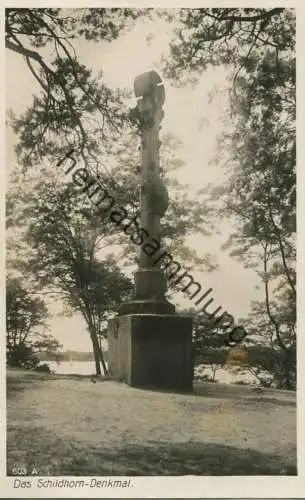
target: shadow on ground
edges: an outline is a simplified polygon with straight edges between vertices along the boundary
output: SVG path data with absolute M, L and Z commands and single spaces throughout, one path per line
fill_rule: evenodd
M 296 406 L 296 391 L 286 391 L 261 388 L 258 389 L 250 386 L 242 386 L 231 384 L 213 384 L 209 382 L 197 381 L 195 379 L 193 392 L 181 392 L 186 396 L 193 396 L 221 399 L 231 399 L 233 396 L 236 401 L 243 401 L 246 399 L 250 401 L 257 402 L 263 401 L 283 406 Z M 50 381 L 67 379 L 87 383 L 93 378 L 92 375 L 87 375 L 71 374 L 67 375 L 59 374 L 45 374 L 32 371 L 22 372 L 22 376 L 16 369 L 15 373 L 11 370 L 7 377 L 7 393 L 8 397 L 13 396 L 15 392 L 22 391 L 29 386 L 33 387 L 33 384 L 43 381 Z M 151 388 L 150 389 L 138 388 L 138 390 L 142 390 L 146 392 L 152 392 L 173 393 L 170 391 Z M 112 379 L 109 377 L 94 377 L 97 382 L 106 382 Z
M 39 468 L 39 475 L 93 476 L 124 475 L 141 476 L 159 475 L 157 476 L 176 475 L 238 476 L 245 475 L 296 475 L 297 471 L 295 466 L 288 462 L 284 463 L 282 457 L 261 453 L 251 449 L 243 449 L 230 446 L 200 442 L 189 442 L 176 444 L 160 442 L 150 442 L 145 445 L 134 444 L 130 443 L 122 448 L 105 449 L 102 443 L 92 447 L 76 441 L 72 442 L 48 432 L 43 428 L 35 428 L 20 426 L 15 426 L 8 430 L 7 441 L 7 474 L 12 475 L 13 464 L 22 462 L 30 470 L 34 467 Z M 10 443 L 18 441 L 18 450 L 10 449 Z
M 287 391 L 253 387 L 249 386 L 241 386 L 233 384 L 214 384 L 194 381 L 194 395 L 203 397 L 227 399 L 235 398 L 233 399 L 244 401 L 245 399 L 253 401 L 262 401 L 284 406 L 296 406 L 296 391 Z
M 26 380 L 22 379 L 7 377 L 6 382 L 6 390 L 7 398 L 12 398 L 17 396 L 25 390 L 26 388 L 31 387 L 35 384 L 35 380 L 26 379 Z M 36 380 L 36 384 L 38 382 L 37 378 Z
M 207 382 L 195 381 L 194 384 L 194 390 L 191 392 L 176 391 L 176 394 L 181 394 L 185 396 L 190 396 L 193 401 L 194 396 L 201 398 L 227 399 L 231 400 L 233 397 L 235 402 L 245 402 L 246 399 L 249 403 L 249 404 L 264 401 L 262 402 L 284 406 L 296 407 L 296 392 L 292 391 L 288 391 L 274 390 L 262 388 L 257 389 L 257 388 L 249 386 L 242 386 L 231 384 L 219 384 Z M 152 388 L 144 388 L 138 387 L 137 389 L 141 391 L 169 394 L 174 393 L 170 390 Z
M 24 392 L 25 389 L 36 387 L 42 382 L 48 381 L 47 382 L 65 379 L 79 381 L 84 381 L 84 383 L 89 383 L 89 381 L 92 376 L 87 376 L 75 374 L 76 375 L 62 375 L 38 373 L 34 371 L 29 371 L 24 375 L 18 378 L 18 372 L 14 375 L 9 374 L 6 378 L 6 388 L 7 398 L 11 398 L 18 395 L 20 393 Z M 106 377 L 104 381 L 109 381 Z

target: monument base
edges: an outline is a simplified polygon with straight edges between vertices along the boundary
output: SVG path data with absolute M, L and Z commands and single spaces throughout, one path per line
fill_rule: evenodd
M 192 318 L 188 316 L 183 316 L 167 314 L 131 314 L 117 317 L 109 321 L 108 340 L 108 366 L 109 374 L 116 380 L 126 382 L 129 386 L 185 392 L 192 391 L 193 387 L 192 333 Z
M 119 311 L 120 316 L 131 315 L 136 314 L 151 314 L 173 315 L 175 312 L 175 306 L 166 300 L 165 299 L 159 300 L 151 299 L 153 300 L 136 300 L 136 299 L 129 302 L 124 303 L 120 306 Z

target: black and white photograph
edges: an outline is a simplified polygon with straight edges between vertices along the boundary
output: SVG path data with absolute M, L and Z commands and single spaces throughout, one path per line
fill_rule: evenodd
M 71 3 L 8 4 L 3 12 L 5 55 L 3 218 L 5 254 L 3 258 L 3 367 L 5 496 L 34 498 L 55 497 L 154 497 L 261 496 L 288 496 L 301 491 L 299 369 L 301 356 L 297 301 L 296 28 L 298 9 L 291 3 L 278 1 L 278 5 L 211 2 L 199 6 L 113 2 L 80 6 Z

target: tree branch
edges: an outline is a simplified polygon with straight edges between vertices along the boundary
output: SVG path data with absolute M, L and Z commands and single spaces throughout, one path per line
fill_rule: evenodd
M 264 255 L 263 259 L 264 273 L 264 278 L 265 298 L 265 302 L 267 313 L 271 321 L 274 326 L 277 339 L 280 345 L 285 352 L 287 349 L 281 338 L 279 325 L 273 315 L 271 311 L 270 305 L 269 290 L 268 264 L 268 260 L 267 251 L 268 243 L 264 246 Z
M 283 243 L 280 231 L 275 222 L 274 219 L 272 211 L 271 201 L 270 194 L 270 187 L 269 185 L 268 198 L 268 205 L 269 213 L 272 225 L 279 244 L 280 251 L 284 268 L 287 279 L 295 297 L 296 297 L 296 289 L 291 277 L 287 264 Z
M 278 15 L 286 9 L 283 8 L 274 8 L 261 14 L 250 16 L 237 16 L 233 15 L 225 16 L 221 16 L 221 21 L 234 21 L 238 22 L 243 21 L 247 21 L 245 22 L 264 20 L 270 18 L 276 15 Z M 215 17 L 213 18 L 217 19 L 219 18 Z
M 39 62 L 43 59 L 42 58 L 38 52 L 27 49 L 20 43 L 18 45 L 13 43 L 7 38 L 5 40 L 5 47 L 28 58 L 31 58 Z

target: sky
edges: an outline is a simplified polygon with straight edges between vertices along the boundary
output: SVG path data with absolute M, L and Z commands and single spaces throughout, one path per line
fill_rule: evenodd
M 162 133 L 170 132 L 182 140 L 182 156 L 185 164 L 176 175 L 180 182 L 189 183 L 189 191 L 196 203 L 195 190 L 203 188 L 209 183 L 218 183 L 224 181 L 225 173 L 222 167 L 214 164 L 209 164 L 215 153 L 217 135 L 222 132 L 226 116 L 227 96 L 226 91 L 210 102 L 209 95 L 215 86 L 224 91 L 228 87 L 224 69 L 210 70 L 204 72 L 195 88 L 186 87 L 176 88 L 163 77 L 159 63 L 161 55 L 168 52 L 171 35 L 169 26 L 159 21 L 152 24 L 140 21 L 127 33 L 112 43 L 77 41 L 73 44 L 80 61 L 93 69 L 96 74 L 102 70 L 105 83 L 114 88 L 127 88 L 132 90 L 134 78 L 141 73 L 153 69 L 159 72 L 166 88 L 165 115 L 162 125 Z M 228 225 L 222 224 L 222 236 L 214 235 L 207 237 L 193 235 L 188 240 L 191 246 L 202 256 L 208 252 L 215 257 L 219 266 L 217 270 L 211 273 L 193 272 L 194 277 L 202 284 L 203 289 L 213 288 L 213 310 L 220 305 L 236 318 L 247 315 L 251 301 L 261 298 L 261 293 L 257 286 L 259 282 L 254 272 L 245 268 L 230 257 L 228 251 L 221 250 L 221 246 L 225 241 L 231 229 Z M 6 106 L 18 115 L 31 103 L 33 94 L 38 91 L 38 87 L 21 56 L 7 50 L 6 59 Z M 60 302 L 50 304 L 50 311 L 53 316 L 49 321 L 50 331 L 63 345 L 65 349 L 91 351 L 91 343 L 83 319 L 77 315 L 67 318 L 58 315 L 63 308 Z M 6 160 L 8 176 L 16 160 L 13 148 L 17 140 L 12 130 L 7 129 L 6 138 Z M 148 44 L 146 38 L 151 30 L 156 36 Z M 190 301 L 185 300 L 181 305 L 192 306 Z M 136 103 L 130 102 L 131 107 Z

